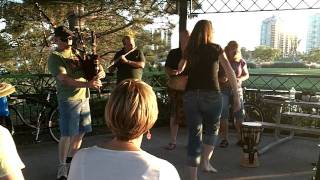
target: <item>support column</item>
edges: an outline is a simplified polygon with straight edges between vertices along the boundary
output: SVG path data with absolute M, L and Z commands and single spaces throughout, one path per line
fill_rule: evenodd
M 178 0 L 179 14 L 179 29 L 180 31 L 185 30 L 186 30 L 187 22 L 187 0 Z

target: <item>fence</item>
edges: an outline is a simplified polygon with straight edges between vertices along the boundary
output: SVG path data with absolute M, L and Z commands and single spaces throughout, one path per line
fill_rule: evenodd
M 250 78 L 242 84 L 243 86 L 249 89 L 255 89 L 252 91 L 246 91 L 245 98 L 247 102 L 253 101 L 257 101 L 257 97 L 263 94 L 271 94 L 287 93 L 293 86 L 297 91 L 297 93 L 305 92 L 320 93 L 320 76 L 310 75 L 292 75 L 270 74 L 250 74 Z M 13 75 L 0 75 L 0 82 L 6 82 L 15 86 L 17 90 L 17 94 L 41 94 L 45 88 L 53 88 L 55 85 L 55 80 L 51 75 L 43 74 Z M 166 123 L 168 120 L 168 96 L 166 92 L 166 85 L 167 77 L 163 71 L 146 71 L 143 76 L 143 80 L 152 86 L 154 89 L 158 98 L 158 103 L 160 111 L 158 123 Z M 104 85 L 102 89 L 102 98 L 97 98 L 96 91 L 91 91 L 91 103 L 95 104 L 94 108 L 92 108 L 92 113 L 93 119 L 98 119 L 95 124 L 99 125 L 104 123 L 103 118 L 104 107 L 107 100 L 108 95 L 114 86 L 115 79 L 114 75 L 109 74 L 104 81 Z

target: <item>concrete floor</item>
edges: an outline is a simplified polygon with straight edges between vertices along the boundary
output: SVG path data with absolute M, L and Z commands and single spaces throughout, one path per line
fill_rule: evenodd
M 220 180 L 224 179 L 237 180 L 254 180 L 258 179 L 287 180 L 310 180 L 313 175 L 312 167 L 311 163 L 318 159 L 319 151 L 317 145 L 319 141 L 314 138 L 295 137 L 290 141 L 272 148 L 264 154 L 259 157 L 260 163 L 260 167 L 256 168 L 244 168 L 239 165 L 241 150 L 236 144 L 235 134 L 231 133 L 230 138 L 231 143 L 228 148 L 216 148 L 212 160 L 212 164 L 219 171 L 216 174 L 199 172 L 199 180 L 211 180 L 215 179 Z M 55 180 L 56 175 L 57 157 L 57 144 L 50 141 L 34 144 L 18 145 L 18 151 L 26 167 L 23 171 L 24 175 L 27 180 Z M 148 141 L 144 140 L 142 148 L 151 153 L 170 162 L 177 168 L 182 180 L 187 180 L 188 174 L 185 164 L 186 154 L 187 128 L 181 128 L 179 132 L 177 148 L 173 151 L 168 151 L 163 148 L 169 141 L 169 127 L 152 128 L 152 140 Z M 104 135 L 86 136 L 82 147 L 86 147 L 102 143 L 111 139 L 110 133 Z M 273 140 L 272 134 L 263 135 L 260 145 L 260 147 Z

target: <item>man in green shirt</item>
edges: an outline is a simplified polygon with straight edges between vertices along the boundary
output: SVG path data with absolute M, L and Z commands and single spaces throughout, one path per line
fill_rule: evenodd
M 113 61 L 114 61 L 114 65 L 110 68 L 109 67 L 109 71 L 114 71 L 116 67 L 117 69 L 117 84 L 119 84 L 122 80 L 129 79 L 140 79 L 141 81 L 144 65 L 145 67 L 145 59 L 144 55 L 142 51 L 137 49 L 135 45 L 134 38 L 130 36 L 124 36 L 122 40 L 123 45 L 124 47 L 119 51 L 115 54 Z
M 102 67 L 100 65 L 98 75 L 88 82 L 85 78 L 85 75 L 82 69 L 80 60 L 71 46 L 73 33 L 64 26 L 59 26 L 54 30 L 55 35 L 53 40 L 57 46 L 56 50 L 49 56 L 48 63 L 48 68 L 51 74 L 55 77 L 56 81 L 57 97 L 58 97 L 59 119 L 60 131 L 61 135 L 59 143 L 59 164 L 57 176 L 59 180 L 67 178 L 68 168 L 71 162 L 73 156 L 81 146 L 83 136 L 88 132 L 92 132 L 89 102 L 89 88 L 98 88 L 102 86 L 100 79 L 105 77 L 105 73 Z

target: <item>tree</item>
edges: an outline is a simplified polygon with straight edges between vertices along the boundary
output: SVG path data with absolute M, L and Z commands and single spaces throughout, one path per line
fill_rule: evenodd
M 251 59 L 252 55 L 252 53 L 249 49 L 248 51 L 245 47 L 242 47 L 241 50 L 242 57 L 247 60 Z
M 53 24 L 70 26 L 71 29 L 80 28 L 88 52 L 91 48 L 90 43 L 90 32 L 94 30 L 98 39 L 97 53 L 100 54 L 117 50 L 122 46 L 121 39 L 124 34 L 130 34 L 139 38 L 152 35 L 147 33 L 143 29 L 145 25 L 153 23 L 154 19 L 161 17 L 164 29 L 168 29 L 172 28 L 167 18 L 169 14 L 163 8 L 168 9 L 168 2 L 159 0 L 151 0 L 147 1 L 143 0 L 138 1 L 126 0 L 122 1 L 104 0 L 78 0 L 64 1 L 49 0 L 42 1 L 40 5 L 43 11 L 52 20 Z M 6 28 L 1 32 L 9 34 L 12 38 L 7 40 L 8 44 L 14 45 L 10 50 L 16 53 L 16 56 L 11 57 L 11 61 L 15 61 L 17 66 L 22 70 L 30 72 L 45 72 L 46 68 L 47 57 L 51 50 L 45 46 L 47 42 L 43 40 L 49 38 L 53 32 L 50 25 L 35 7 L 33 0 L 26 0 L 21 3 L 7 1 L 1 4 L 2 12 L 1 17 L 6 21 Z M 152 41 L 138 41 L 136 44 L 142 48 L 153 43 Z M 108 59 L 113 55 L 109 54 L 110 57 Z
M 310 52 L 303 55 L 302 58 L 305 62 L 313 62 L 320 63 L 320 48 L 316 49 L 312 49 Z
M 278 49 L 274 49 L 269 47 L 263 46 L 260 46 L 256 47 L 252 54 L 253 58 L 254 58 L 259 62 L 270 62 L 275 60 L 281 56 L 281 51 Z

